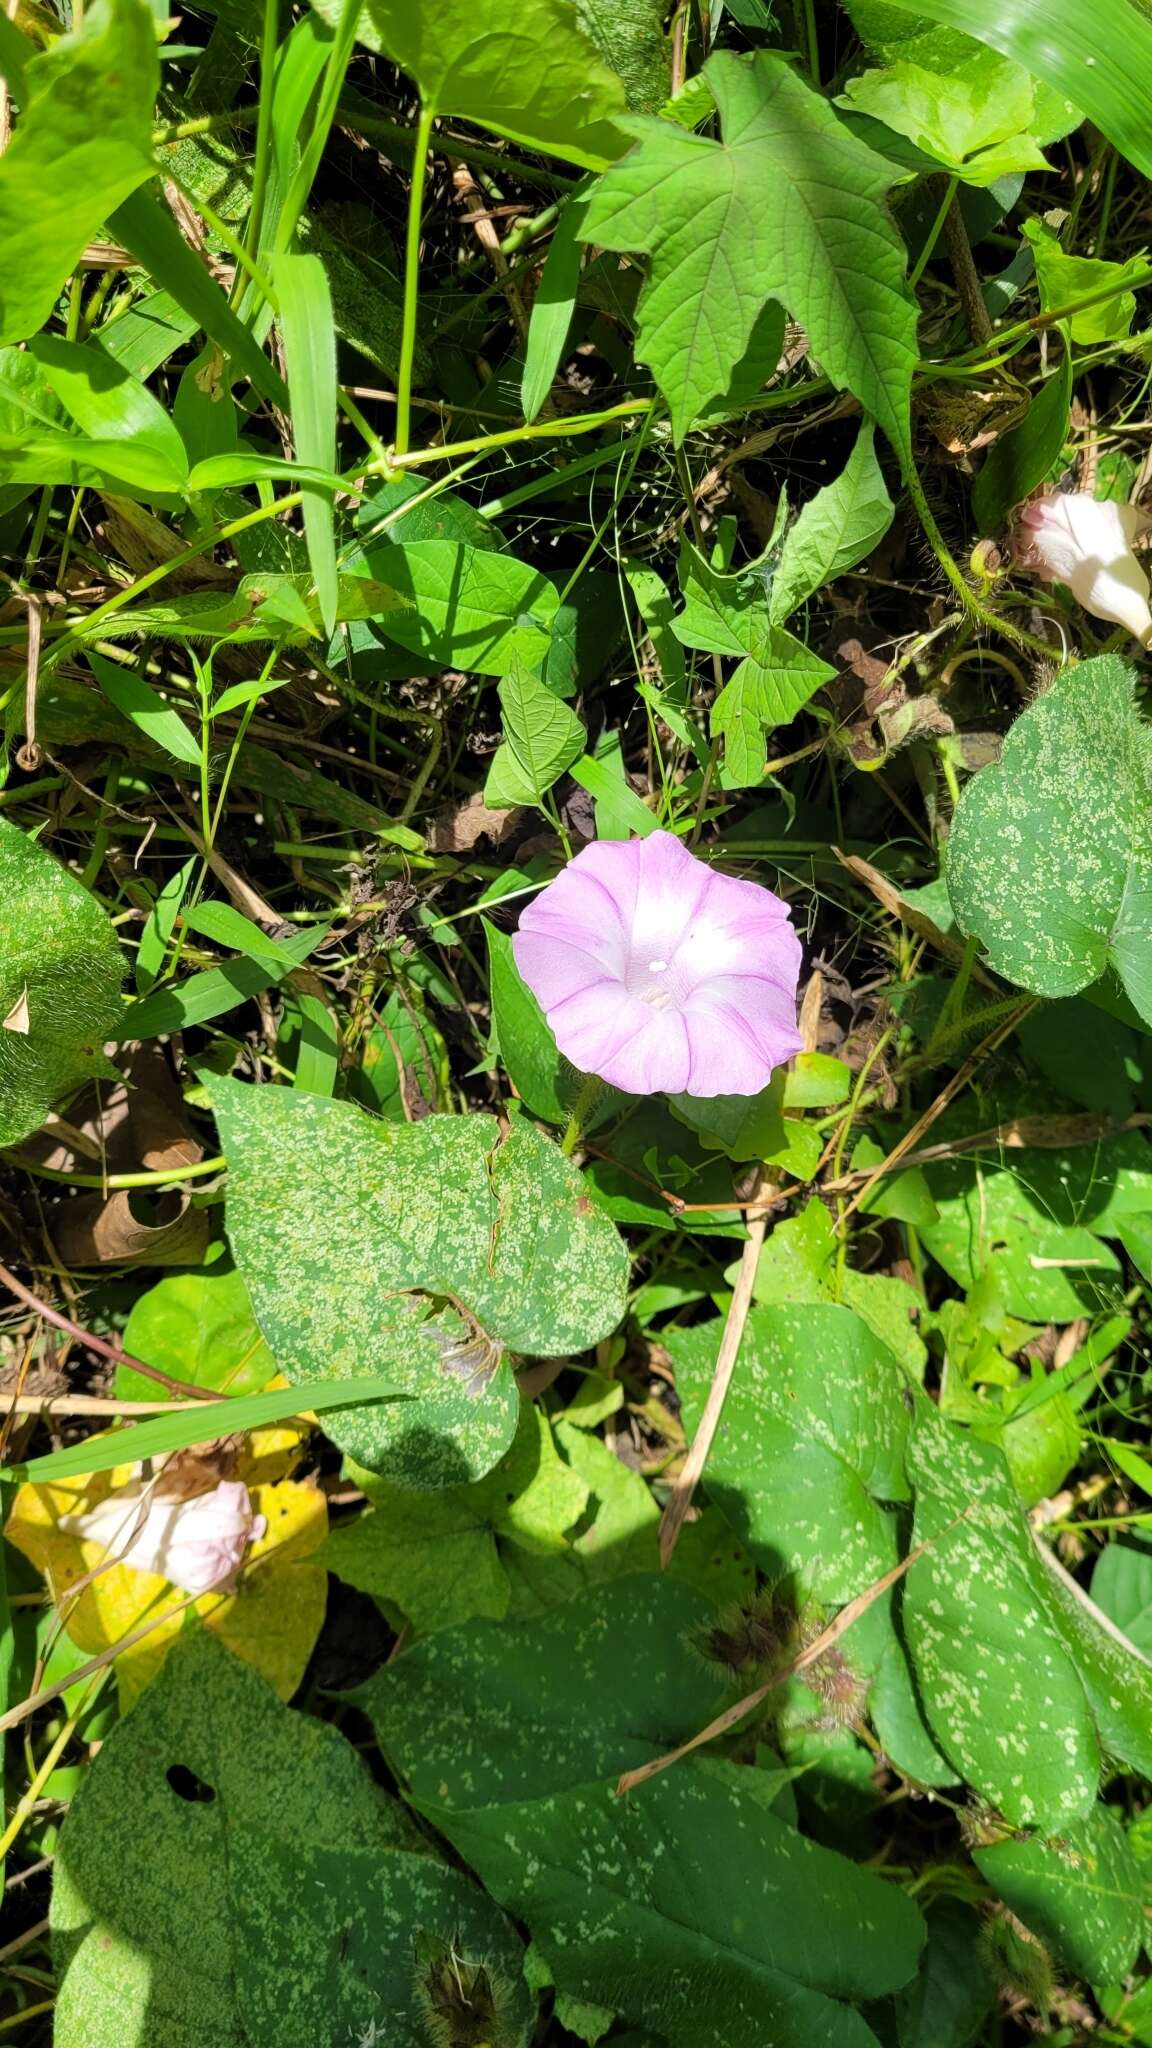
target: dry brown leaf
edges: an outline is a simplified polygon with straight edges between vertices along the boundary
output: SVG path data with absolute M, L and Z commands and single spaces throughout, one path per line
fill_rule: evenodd
M 98 1193 L 86 1194 L 63 1203 L 53 1213 L 51 1225 L 56 1251 L 64 1265 L 82 1267 L 101 1265 L 172 1266 L 202 1264 L 210 1238 L 210 1221 L 207 1209 L 192 1207 L 189 1194 L 173 1190 L 163 1191 L 159 1200 L 149 1203 L 153 1218 L 141 1220 L 132 1204 L 143 1210 L 140 1191 L 116 1190 L 106 1197 Z
M 449 807 L 438 814 L 433 822 L 429 843 L 430 851 L 440 853 L 470 853 L 480 838 L 486 837 L 495 845 L 500 845 L 518 829 L 523 816 L 522 809 L 494 810 L 486 805 L 480 792 L 475 792 L 461 805 Z
M 120 1048 L 116 1059 L 124 1079 L 92 1084 L 73 1103 L 70 1120 L 55 1119 L 21 1148 L 30 1158 L 53 1173 L 90 1172 L 95 1160 L 110 1174 L 143 1170 L 163 1173 L 199 1162 L 204 1149 L 189 1128 L 183 1099 L 163 1049 L 153 1044 L 130 1044 Z

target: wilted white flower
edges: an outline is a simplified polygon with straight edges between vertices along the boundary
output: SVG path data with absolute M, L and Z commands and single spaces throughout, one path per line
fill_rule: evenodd
M 249 1544 L 266 1533 L 266 1517 L 253 1512 L 249 1491 L 242 1482 L 221 1480 L 212 1491 L 189 1498 L 166 1497 L 137 1483 L 118 1490 L 87 1512 L 61 1518 L 60 1527 L 85 1539 L 103 1544 L 109 1560 L 159 1575 L 189 1593 L 200 1595 L 222 1584 L 237 1571 Z
M 1077 493 L 1050 493 L 1025 505 L 1018 516 L 1015 544 L 1016 563 L 1048 581 L 1064 582 L 1084 609 L 1097 618 L 1123 626 L 1146 646 L 1152 643 L 1152 615 L 1149 576 L 1132 551 L 1132 542 L 1149 524 L 1148 516 L 1136 507 Z

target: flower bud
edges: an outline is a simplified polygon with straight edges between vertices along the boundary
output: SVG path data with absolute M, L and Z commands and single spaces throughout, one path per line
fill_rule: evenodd
M 242 1482 L 221 1480 L 211 1492 L 176 1500 L 136 1483 L 115 1492 L 86 1513 L 61 1518 L 61 1527 L 104 1546 L 109 1560 L 157 1574 L 183 1590 L 198 1596 L 221 1585 L 236 1574 L 249 1544 L 260 1539 L 267 1530 L 266 1517 L 254 1514 L 248 1489 Z
M 1048 581 L 1064 582 L 1083 608 L 1097 618 L 1123 626 L 1144 645 L 1152 643 L 1149 576 L 1132 551 L 1132 541 L 1149 523 L 1147 515 L 1135 507 L 1072 493 L 1050 493 L 1025 505 L 1018 516 L 1015 538 L 1015 563 Z

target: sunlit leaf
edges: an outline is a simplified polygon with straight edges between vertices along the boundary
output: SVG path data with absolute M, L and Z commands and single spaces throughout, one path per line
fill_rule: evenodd
M 530 668 L 545 660 L 558 605 L 556 589 L 541 573 L 511 555 L 447 539 L 397 542 L 370 550 L 354 567 L 352 582 L 378 577 L 393 594 L 393 608 L 367 604 L 364 615 L 373 617 L 379 632 L 438 666 L 450 665 L 485 675 L 507 676 L 518 663 Z
M 485 802 L 500 809 L 528 803 L 537 805 L 566 768 L 584 751 L 586 736 L 583 725 L 570 708 L 527 669 L 516 664 L 500 684 L 500 701 L 504 719 L 504 736 L 490 766 L 484 792 Z
M 618 1799 L 612 1784 L 584 1785 L 535 1800 L 445 1815 L 438 1801 L 419 1801 L 502 1903 L 528 1925 L 559 1987 L 652 2026 L 675 2048 L 763 2048 L 766 2037 L 778 2048 L 871 2048 L 877 2037 L 841 1999 L 875 1997 L 908 1981 L 924 1935 L 920 1913 L 900 1890 L 798 1834 L 756 1796 L 755 1772 L 718 1764 L 681 1767 Z
M 766 301 L 777 298 L 808 330 L 813 351 L 832 382 L 852 391 L 905 458 L 909 451 L 908 406 L 916 353 L 916 309 L 905 285 L 905 252 L 883 202 L 895 170 L 849 134 L 826 103 L 780 57 L 761 52 L 748 64 L 724 52 L 704 67 L 721 112 L 723 142 L 686 133 L 671 123 L 643 122 L 639 147 L 592 188 L 583 233 L 586 239 L 611 248 L 651 253 L 650 277 L 640 300 L 637 354 L 651 366 L 669 403 L 678 439 L 707 402 L 725 391 Z
M 1133 1966 L 1142 1944 L 1145 1928 L 1145 1880 L 1117 1815 L 1101 1804 L 1084 1820 L 1063 1824 L 1057 1840 L 1006 1840 L 973 1850 L 976 1866 L 1020 1919 L 1071 1969 L 1091 1983 L 1118 1983 Z
M 845 103 L 897 131 L 963 183 L 983 187 L 1012 172 L 1048 169 L 1047 162 L 1030 131 L 1035 109 L 1032 80 L 1013 63 L 987 64 L 978 57 L 970 69 L 962 67 L 943 76 L 912 62 L 900 62 L 883 71 L 869 71 L 847 82 Z
M 1133 674 L 1117 656 L 1102 656 L 1064 671 L 1010 729 L 1000 763 L 986 768 L 967 786 L 956 812 L 949 844 L 948 885 L 959 926 L 980 940 L 990 965 L 1012 982 L 1040 996 L 1067 996 L 1087 987 L 1113 965 L 1140 1015 L 1152 1024 L 1152 738 L 1133 701 Z
M 1114 341 L 1129 334 L 1137 305 L 1134 291 L 1127 288 L 1129 278 L 1141 279 L 1149 266 L 1143 253 L 1121 263 L 1066 253 L 1056 235 L 1041 221 L 1033 217 L 1023 223 L 1023 232 L 1032 249 L 1042 308 L 1046 313 L 1102 292 L 1106 287 L 1115 286 L 1115 294 L 1072 315 L 1066 325 L 1073 341 L 1082 346 Z
M 23 340 L 41 326 L 51 313 L 58 291 L 109 214 L 153 173 L 151 139 L 158 74 L 154 14 L 144 0 L 92 0 L 81 25 L 43 54 L 29 56 L 21 82 L 22 117 L 0 161 L 0 245 L 4 252 L 4 273 L 0 285 L 0 343 Z
M 712 734 L 724 737 L 726 778 L 730 787 L 752 786 L 761 780 L 767 758 L 766 735 L 776 727 L 790 722 L 835 670 L 775 620 L 764 577 L 757 563 L 737 574 L 722 574 L 685 542 L 679 570 L 686 606 L 670 623 L 682 645 L 742 658 L 711 708 Z M 800 569 L 793 570 L 800 588 Z
M 871 553 L 890 527 L 895 512 L 876 458 L 872 425 L 866 421 L 859 431 L 853 451 L 841 474 L 811 499 L 787 533 L 772 582 L 769 605 L 772 621 L 779 625 L 810 596 Z
M 432 1116 L 408 1125 L 384 1125 L 353 1105 L 290 1089 L 248 1086 L 213 1078 L 207 1083 L 230 1168 L 226 1222 L 233 1253 L 250 1289 L 255 1314 L 281 1370 L 301 1389 L 311 1381 L 388 1370 L 408 1398 L 386 1417 L 383 1406 L 347 1412 L 330 1423 L 330 1434 L 359 1461 L 399 1484 L 438 1487 L 480 1477 L 498 1461 L 513 1436 L 519 1403 L 506 1353 L 559 1354 L 593 1344 L 612 1329 L 622 1313 L 628 1264 L 622 1240 L 584 1194 L 579 1176 L 553 1142 L 521 1119 L 504 1132 L 494 1118 Z
M 845 1603 L 892 1566 L 897 1554 L 896 1521 L 885 1504 L 908 1497 L 902 1461 L 908 1414 L 902 1397 L 906 1382 L 898 1362 L 861 1319 L 846 1307 L 822 1304 L 757 1308 L 748 1318 L 740 1362 L 726 1401 L 724 1423 L 708 1458 L 707 1481 L 714 1496 L 768 1574 L 796 1571 L 810 1590 L 829 1602 Z M 669 1341 L 690 1429 L 697 1423 L 712 1378 L 721 1324 L 714 1321 L 676 1332 Z
M 927 1401 L 918 1405 L 909 1456 L 916 1497 L 914 1541 L 933 1544 L 908 1574 L 903 1616 L 920 1693 L 933 1734 L 967 1781 L 1014 1825 L 1054 1831 L 1090 1812 L 1102 1765 L 1098 1734 L 1077 1669 L 1046 1607 L 1047 1575 L 1001 1453 L 941 1419 Z
M 500 1618 L 508 1611 L 510 1588 L 501 1548 L 509 1543 L 545 1557 L 561 1555 L 568 1549 L 568 1534 L 588 1506 L 589 1488 L 558 1455 L 546 1417 L 529 1403 L 524 1405 L 513 1445 L 493 1471 L 471 1486 L 449 1488 L 434 1494 L 413 1494 L 354 1467 L 367 1498 L 366 1510 L 354 1521 L 332 1531 L 321 1559 L 340 1579 L 399 1608 L 422 1635 L 482 1616 Z
M 134 665 L 122 665 L 92 651 L 88 653 L 88 662 L 105 695 L 140 733 L 173 757 L 198 770 L 202 759 L 201 744 L 172 705 L 164 700 Z
M 131 1355 L 195 1385 L 231 1395 L 255 1392 L 269 1384 L 277 1368 L 257 1327 L 243 1279 L 225 1258 L 218 1256 L 202 1268 L 165 1275 L 136 1300 L 124 1330 L 124 1349 Z M 116 1392 L 124 1399 L 162 1399 L 157 1384 L 123 1364 L 117 1369 Z
M 1076 104 L 1145 175 L 1152 175 L 1152 136 L 1148 80 L 1152 73 L 1152 21 L 1134 0 L 1101 0 L 1089 7 L 1077 0 L 947 0 L 887 0 L 892 9 L 963 31 L 996 49 Z
M 500 0 L 444 0 L 433 12 L 408 0 L 369 0 L 367 15 L 379 46 L 416 80 L 428 111 L 474 121 L 532 149 L 541 149 L 594 169 L 614 159 L 626 145 L 626 136 L 615 123 L 628 110 L 623 85 L 579 27 L 578 12 L 567 0 L 519 0 L 511 12 Z
M 287 370 L 296 458 L 309 470 L 332 473 L 336 468 L 336 343 L 330 292 L 323 265 L 316 255 L 282 253 L 275 258 L 272 274 L 277 296 Z M 338 611 L 337 565 L 332 492 L 324 484 L 304 484 L 304 525 L 322 620 L 329 635 L 334 630 Z

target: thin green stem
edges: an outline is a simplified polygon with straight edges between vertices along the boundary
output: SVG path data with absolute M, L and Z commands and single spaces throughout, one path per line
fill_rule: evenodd
M 403 313 L 397 387 L 397 406 L 395 450 L 398 457 L 407 456 L 411 430 L 411 390 L 415 351 L 419 288 L 420 245 L 424 195 L 434 115 L 434 110 L 422 102 L 415 137 L 415 152 L 409 195 L 405 249 Z
M 942 200 L 919 255 L 908 279 L 909 287 L 913 289 L 919 283 L 924 271 L 934 252 L 957 191 L 959 180 L 955 177 L 948 177 Z
M 620 446 L 620 474 L 608 511 L 593 532 L 592 538 L 560 592 L 560 601 L 562 605 L 568 601 L 572 591 L 598 551 L 608 526 L 616 515 L 618 505 L 630 488 L 638 461 L 646 446 L 652 418 L 650 413 L 644 416 L 639 433 L 635 436 L 624 460 L 626 445 L 622 439 Z
M 257 104 L 199 116 L 155 130 L 151 139 L 153 148 L 167 147 L 179 141 L 234 128 L 248 127 L 259 121 L 260 108 Z
M 45 1754 L 0 1838 L 0 1860 L 6 1857 L 27 1822 L 32 1816 L 49 1780 L 74 1736 L 81 1721 L 111 1674 L 110 1665 L 90 1680 L 81 1693 L 73 1711 L 66 1720 Z
M 567 861 L 573 859 L 573 849 L 569 833 L 551 792 L 546 790 L 539 798 L 539 807 L 552 825 L 561 843 Z
M 427 462 L 455 459 L 463 455 L 492 452 L 527 441 L 552 439 L 591 432 L 617 420 L 636 418 L 653 411 L 658 401 L 641 399 L 572 419 L 540 422 L 511 431 L 478 437 L 456 443 L 440 445 L 402 453 L 397 438 L 397 449 L 391 459 L 391 468 L 405 470 Z
M 1128 291 L 1138 291 L 1152 284 L 1152 265 L 1135 275 L 1087 294 L 1083 294 L 1061 306 L 1018 321 L 996 332 L 994 338 L 996 350 L 1002 349 L 1005 343 L 1026 339 L 1029 335 L 1060 324 L 1077 313 L 1106 302 Z M 950 372 L 969 371 L 982 371 L 990 365 L 985 362 L 986 347 L 982 344 L 961 353 L 946 366 L 921 365 L 934 376 L 939 376 L 945 366 Z
M 905 472 L 905 483 L 936 560 L 967 612 L 990 631 L 998 633 L 1015 644 L 1051 661 L 1056 651 L 1046 642 L 1016 626 L 980 601 L 970 587 L 948 548 L 929 505 L 915 466 L 908 462 Z
M 211 850 L 220 827 L 232 774 L 239 756 L 250 723 L 257 710 L 260 697 L 254 696 L 244 707 L 237 730 L 232 737 L 229 755 L 223 772 L 209 829 L 205 833 L 205 845 Z M 263 690 L 282 651 L 278 645 L 273 647 L 262 668 L 258 680 Z M 205 734 L 205 756 L 208 751 L 208 729 L 206 725 Z
M 173 1185 L 186 1180 L 218 1174 L 226 1170 L 227 1162 L 223 1155 L 178 1168 L 101 1176 L 76 1174 L 49 1168 L 20 1156 L 17 1151 L 4 1154 L 16 1166 L 36 1177 L 77 1187 L 85 1187 L 108 1191 L 119 1189 L 152 1188 Z
M 803 12 L 808 71 L 813 86 L 819 89 L 821 82 L 818 38 L 816 21 L 815 0 L 803 0 Z
M 209 869 L 209 858 L 213 849 L 213 819 L 211 809 L 210 777 L 211 769 L 211 726 L 210 711 L 211 689 L 211 655 L 203 665 L 191 652 L 198 690 L 200 719 L 200 750 L 199 781 L 201 816 L 201 830 L 205 851 L 201 869 L 191 894 L 191 905 L 196 904 Z
M 593 1108 L 606 1084 L 596 1075 L 584 1075 L 577 1097 L 561 1142 L 561 1151 L 565 1157 L 571 1157 L 579 1142 Z
M 1112 150 L 1103 182 L 1100 216 L 1096 234 L 1093 255 L 1096 261 L 1104 257 L 1113 202 L 1119 159 L 1117 150 Z

